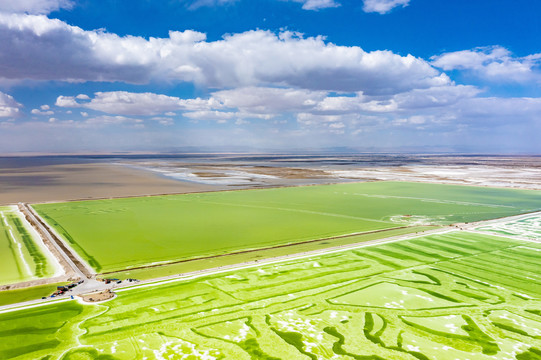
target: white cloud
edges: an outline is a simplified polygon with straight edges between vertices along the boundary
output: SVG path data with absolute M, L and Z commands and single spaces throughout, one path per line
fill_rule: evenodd
M 49 116 L 54 114 L 54 112 L 50 110 L 42 111 L 38 109 L 35 109 L 31 110 L 31 113 L 35 115 Z
M 400 6 L 405 7 L 409 4 L 410 0 L 364 0 L 363 9 L 366 12 L 376 12 L 380 14 L 384 14 L 390 12 L 394 8 Z
M 398 108 L 403 109 L 419 109 L 426 108 L 443 107 L 452 105 L 463 99 L 473 98 L 481 92 L 479 89 L 473 86 L 457 85 L 453 86 L 436 87 L 427 89 L 417 89 L 407 92 L 395 95 L 392 100 L 396 102 Z
M 160 124 L 164 126 L 170 126 L 174 124 L 174 120 L 169 117 L 152 117 L 151 120 L 156 121 Z
M 303 4 L 302 8 L 306 10 L 317 10 L 327 8 L 337 7 L 341 4 L 334 0 L 288 0 L 295 2 Z M 208 7 L 221 6 L 233 4 L 240 0 L 194 0 L 192 1 L 188 1 L 187 8 L 193 10 L 203 7 Z
M 514 57 L 510 51 L 500 46 L 493 46 L 491 47 L 481 47 L 470 50 L 467 50 L 445 53 L 441 55 L 432 57 L 432 64 L 446 71 L 455 70 L 464 70 L 469 71 L 476 75 L 488 80 L 508 82 L 518 82 L 520 83 L 534 81 L 541 82 L 541 53 L 531 55 L 524 57 Z
M 320 101 L 326 97 L 326 92 L 320 91 L 311 91 L 302 89 L 257 87 L 246 87 L 229 90 L 217 91 L 212 94 L 212 98 L 227 108 L 238 108 L 245 112 L 261 114 L 271 114 L 283 112 L 299 111 L 313 107 Z
M 479 121 L 486 123 L 500 123 L 518 125 L 519 122 L 527 123 L 522 120 L 529 119 L 530 123 L 535 122 L 539 123 L 541 111 L 541 98 L 532 98 L 524 97 L 520 98 L 480 97 L 475 98 L 466 99 L 458 104 L 455 108 L 459 111 L 461 115 L 470 119 L 477 119 L 471 123 L 479 123 Z
M 85 120 L 82 124 L 92 126 L 128 125 L 135 126 L 143 124 L 144 120 L 129 117 L 121 116 L 115 116 L 101 115 L 103 116 L 92 117 Z
M 302 112 L 295 113 L 298 123 L 308 129 L 332 129 L 343 128 L 354 133 L 366 133 L 367 129 L 371 131 L 391 131 L 396 127 L 427 131 L 432 130 L 451 133 L 464 130 L 492 132 L 507 126 L 524 129 L 540 127 L 539 118 L 541 111 L 541 98 L 514 98 L 478 97 L 480 90 L 471 86 L 457 85 L 418 90 L 385 97 L 372 97 L 359 94 L 352 96 L 327 96 L 313 107 Z M 345 125 L 331 125 L 341 123 Z
M 435 120 L 434 116 L 418 115 L 413 115 L 407 118 L 400 118 L 393 120 L 392 124 L 396 126 L 408 126 L 406 125 L 412 126 L 410 125 L 417 126 L 422 125 L 428 122 L 434 122 Z
M 69 25 L 62 21 L 41 15 L 6 14 L 0 12 L 0 41 L 2 48 L 0 55 L 0 66 L 3 70 L 1 75 L 7 79 L 17 79 L 79 81 L 93 80 L 98 81 L 130 81 L 135 82 L 136 78 L 140 83 L 142 77 L 148 78 L 148 74 L 140 75 L 144 72 L 142 64 L 133 64 L 124 58 L 127 54 L 115 51 L 113 42 L 121 39 L 117 36 L 104 33 L 100 31 L 85 31 L 80 28 Z M 131 76 L 128 71 L 135 71 Z M 113 59 L 115 52 L 118 57 Z M 107 52 L 104 48 L 110 47 Z
M 393 100 L 393 96 L 381 96 L 379 100 L 374 100 L 370 97 L 359 93 L 348 96 L 334 96 L 324 91 L 313 91 L 301 89 L 256 87 L 249 87 L 230 90 L 219 91 L 212 93 L 211 97 L 226 108 L 236 109 L 242 113 L 279 115 L 285 113 L 304 113 L 338 115 L 368 111 L 379 112 L 397 110 L 397 103 Z
M 0 92 L 0 118 L 14 118 L 20 116 L 20 109 L 22 106 L 20 103 L 16 102 L 12 96 L 2 92 Z
M 329 96 L 324 99 L 314 108 L 314 112 L 325 114 L 343 114 L 365 112 L 371 112 L 378 113 L 389 112 L 398 110 L 398 105 L 392 96 L 374 97 L 366 96 L 362 93 L 358 93 L 353 96 Z
M 216 111 L 206 110 L 202 110 L 199 111 L 187 112 L 182 115 L 193 120 L 208 120 L 223 121 L 235 118 L 237 113 L 231 112 Z
M 46 104 L 42 105 L 40 107 L 41 110 L 47 111 L 45 110 L 50 110 L 50 106 Z
M 86 100 L 78 100 L 73 97 L 59 97 L 57 104 L 64 103 L 74 107 L 86 108 L 111 114 L 73 122 L 72 126 L 103 127 L 109 126 L 138 127 L 155 122 L 165 126 L 173 125 L 173 121 L 167 114 L 197 122 L 204 121 L 242 125 L 247 125 L 246 119 L 261 120 L 260 126 L 270 126 L 278 122 L 276 129 L 281 129 L 280 121 L 295 118 L 300 129 L 305 132 L 314 131 L 318 134 L 329 134 L 333 136 L 351 136 L 395 129 L 402 131 L 430 131 L 452 133 L 489 128 L 494 131 L 509 125 L 524 127 L 538 127 L 541 104 L 541 98 L 512 98 L 478 97 L 480 91 L 477 87 L 451 84 L 423 89 L 416 89 L 393 95 L 366 95 L 361 92 L 337 95 L 331 92 L 289 88 L 250 87 L 212 92 L 207 99 L 186 99 L 151 93 L 108 92 L 98 93 Z M 57 121 L 59 125 L 68 126 L 67 122 Z M 136 120 L 128 115 L 143 116 Z
M 298 122 L 306 126 L 311 126 L 315 124 L 328 123 L 332 123 L 339 122 L 343 120 L 343 116 L 337 115 L 317 115 L 310 113 L 299 113 L 296 118 Z
M 388 122 L 399 120 L 400 124 L 413 124 L 413 121 L 400 121 L 416 114 L 423 115 L 445 114 L 449 113 L 456 114 L 446 118 L 455 118 L 465 111 L 455 105 L 469 99 L 474 99 L 481 91 L 473 86 L 455 85 L 448 85 L 426 89 L 416 89 L 394 95 L 385 95 L 369 96 L 359 92 L 346 95 L 337 95 L 329 92 L 287 88 L 250 87 L 217 91 L 210 94 L 208 99 L 186 99 L 151 93 L 132 93 L 123 91 L 113 92 L 99 92 L 87 100 L 77 100 L 73 97 L 60 96 L 57 100 L 57 106 L 85 108 L 122 117 L 131 115 L 140 116 L 148 116 L 164 125 L 172 124 L 171 119 L 164 116 L 174 116 L 178 113 L 183 117 L 194 121 L 209 120 L 221 123 L 231 120 L 257 119 L 262 120 L 297 118 L 298 122 L 304 126 L 329 122 L 342 122 L 346 119 L 352 121 L 361 117 L 376 115 Z M 89 115 L 85 112 L 81 112 L 83 118 Z
M 0 11 L 3 11 L 13 13 L 47 14 L 54 11 L 62 9 L 71 9 L 75 3 L 71 0 L 2 0 L 0 3 Z
M 340 5 L 341 4 L 334 0 L 291 0 L 299 3 L 303 3 L 302 9 L 306 10 L 317 10 L 321 9 L 339 7 Z
M 212 108 L 219 108 L 223 107 L 217 100 L 213 98 L 206 100 L 198 98 L 194 99 L 186 99 L 148 92 L 144 93 L 137 93 L 122 91 L 115 91 L 111 92 L 97 92 L 93 99 L 86 95 L 80 95 L 76 97 L 66 96 L 59 96 L 56 101 L 56 106 L 74 108 L 85 108 L 110 114 L 121 115 L 127 115 L 146 116 L 162 114 L 170 116 L 174 116 L 173 110 L 182 110 L 191 111 L 204 110 Z M 87 112 L 82 112 L 82 116 L 88 116 Z
M 61 107 L 79 107 L 80 105 L 75 99 L 74 97 L 68 96 L 64 96 L 60 95 L 56 100 L 55 105 Z
M 0 53 L 0 63 L 5 79 L 20 79 L 78 81 L 120 81 L 132 83 L 146 83 L 150 81 L 191 82 L 204 87 L 230 87 L 267 85 L 330 91 L 362 91 L 366 94 L 393 94 L 417 88 L 427 88 L 451 83 L 449 78 L 425 61 L 411 55 L 400 56 L 389 51 L 378 51 L 366 52 L 358 47 L 339 46 L 325 42 L 323 37 L 305 38 L 292 32 L 284 32 L 280 34 L 259 30 L 225 36 L 221 41 L 205 41 L 205 34 L 193 31 L 171 32 L 168 38 L 145 38 L 133 36 L 122 37 L 101 31 L 86 31 L 59 21 L 40 16 L 0 14 L 0 41 L 4 50 Z
M 199 106 L 206 102 L 207 110 L 179 110 L 177 124 L 182 120 L 183 112 L 188 111 L 187 119 L 192 119 L 200 124 L 192 124 L 187 128 L 173 127 L 158 131 L 160 125 L 169 125 L 162 115 L 142 118 L 117 115 L 94 116 L 91 121 L 81 120 L 31 121 L 0 121 L 0 148 L 10 151 L 17 149 L 49 149 L 53 142 L 42 142 L 43 138 L 63 139 L 60 143 L 68 150 L 79 149 L 84 145 L 90 151 L 99 144 L 116 149 L 141 149 L 142 144 L 148 144 L 154 149 L 160 150 L 187 145 L 217 144 L 225 146 L 251 145 L 255 148 L 297 148 L 310 147 L 319 148 L 327 146 L 382 147 L 413 146 L 417 148 L 428 145 L 464 151 L 517 151 L 540 152 L 538 136 L 541 131 L 539 116 L 541 112 L 541 98 L 512 98 L 478 97 L 476 88 L 458 86 L 447 88 L 436 88 L 417 93 L 373 97 L 360 94 L 339 97 L 329 92 L 321 101 L 319 94 L 313 96 L 316 105 L 289 112 L 253 114 L 247 113 L 255 102 L 248 102 L 245 107 L 213 109 L 211 99 L 198 100 Z M 203 120 L 211 120 L 228 125 L 209 127 Z M 393 104 L 395 110 L 380 111 L 384 103 Z M 251 115 L 256 119 L 273 119 L 269 121 L 256 121 L 246 124 Z M 340 99 L 334 106 L 328 99 Z M 273 94 L 261 88 L 260 94 Z M 328 104 L 326 110 L 322 111 L 322 103 Z M 150 131 L 139 131 L 145 125 Z M 217 106 L 224 106 L 215 99 Z M 269 106 L 265 111 L 273 110 Z
M 196 111 L 186 112 L 182 114 L 185 117 L 195 121 L 204 120 L 211 120 L 216 121 L 219 123 L 224 123 L 229 120 L 236 120 L 235 124 L 239 125 L 249 123 L 244 119 L 257 119 L 268 120 L 274 117 L 274 115 L 265 114 L 251 113 L 243 111 L 230 111 L 208 110 L 200 110 Z
M 193 1 L 188 1 L 188 5 L 187 5 L 189 9 L 193 10 L 197 9 L 201 7 L 205 7 L 220 6 L 232 4 L 237 2 L 240 0 L 195 0 Z
M 163 113 L 169 111 L 178 109 L 180 99 L 175 97 L 151 93 L 133 93 L 121 91 L 115 92 L 97 92 L 94 98 L 87 102 L 80 105 L 85 108 L 112 114 L 133 115 L 154 115 Z
M 261 101 L 266 103 L 266 113 L 278 113 L 286 111 L 301 112 L 308 112 L 313 114 L 330 115 L 359 114 L 373 113 L 377 114 L 410 111 L 451 106 L 462 99 L 472 98 L 479 94 L 480 90 L 473 86 L 455 85 L 448 85 L 423 89 L 416 89 L 395 95 L 385 96 L 367 96 L 362 93 L 351 94 L 347 96 L 338 96 L 323 92 L 306 92 L 304 97 L 298 96 L 298 104 L 290 104 L 286 107 L 273 107 L 273 103 L 286 104 L 280 98 L 276 99 L 262 90 L 251 89 L 249 92 L 252 97 L 260 96 Z M 245 109 L 246 104 L 236 103 L 241 111 Z M 255 112 L 258 110 L 248 107 L 249 111 Z M 284 93 L 287 89 L 281 89 Z
M 176 116 L 175 111 L 184 112 L 184 116 L 193 119 L 230 119 L 234 116 L 267 119 L 284 112 L 294 112 L 312 109 L 327 96 L 327 92 L 295 89 L 256 87 L 248 87 L 229 90 L 216 91 L 207 99 L 185 99 L 152 93 L 134 93 L 122 91 L 110 92 L 97 92 L 93 98 L 87 97 L 88 101 L 77 101 L 76 97 L 64 96 L 59 96 L 56 101 L 56 105 L 61 107 L 84 108 L 116 115 L 130 115 L 145 116 L 162 114 L 166 116 Z M 84 117 L 89 115 L 85 112 L 81 112 Z
M 468 129 L 472 134 L 478 132 L 481 137 L 479 141 L 502 128 L 511 128 L 525 136 L 531 131 L 540 127 L 539 118 L 541 111 L 541 98 L 511 98 L 489 97 L 464 97 L 449 105 L 439 108 L 405 109 L 388 115 L 386 123 L 391 126 L 395 125 L 416 127 L 435 128 L 441 133 L 442 129 L 449 132 L 453 132 L 459 129 Z

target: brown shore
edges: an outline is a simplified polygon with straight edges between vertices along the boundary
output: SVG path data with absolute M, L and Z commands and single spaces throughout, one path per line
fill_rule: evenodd
M 78 164 L 39 164 L 20 167 L 14 167 L 0 164 L 0 205 L 15 204 L 21 202 L 33 203 L 38 202 L 77 200 L 116 197 L 152 195 L 172 193 L 184 193 L 220 190 L 217 186 L 185 182 L 165 178 L 150 172 L 109 163 L 80 163 Z

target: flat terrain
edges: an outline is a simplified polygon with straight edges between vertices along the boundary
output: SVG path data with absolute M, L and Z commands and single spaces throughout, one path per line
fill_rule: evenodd
M 0 358 L 21 360 L 34 359 L 173 359 L 187 358 L 194 359 L 411 359 L 538 359 L 541 352 L 541 277 L 539 273 L 540 244 L 462 231 L 457 231 L 374 246 L 231 271 L 188 280 L 142 286 L 119 291 L 116 299 L 97 305 L 82 305 L 76 300 L 0 314 Z
M 481 186 L 492 186 L 531 189 L 541 189 L 541 157 L 529 156 L 473 156 L 365 154 L 351 155 L 342 154 L 328 155 L 217 154 L 133 155 L 88 155 L 0 157 L 0 204 L 15 204 L 19 202 L 52 202 L 87 199 L 211 191 L 241 188 L 253 188 L 375 180 L 450 183 Z
M 186 180 L 203 184 L 224 185 L 244 187 L 303 184 L 315 184 L 350 181 L 408 181 L 532 189 L 541 189 L 541 158 L 537 156 L 464 156 L 434 155 L 382 155 L 375 154 L 343 155 L 324 156 L 310 155 L 257 155 L 210 157 L 204 158 L 124 160 L 123 163 L 139 167 L 173 179 Z
M 33 236 L 32 233 L 15 207 L 0 207 L 0 285 L 11 284 L 36 279 L 49 277 L 55 274 L 55 267 L 54 262 L 46 255 L 42 246 L 40 246 L 40 240 Z
M 214 190 L 220 190 L 201 184 L 182 182 L 161 177 L 149 172 L 104 162 L 89 163 L 89 160 L 85 160 L 58 158 L 0 158 L 0 204 L 15 204 L 19 202 L 40 202 L 128 196 L 133 196 L 153 194 L 180 193 Z
M 371 243 L 392 237 L 407 236 L 428 231 L 440 231 L 442 227 L 434 226 L 413 226 L 404 228 L 393 229 L 351 236 L 298 243 L 233 253 L 225 254 L 221 256 L 215 256 L 192 259 L 154 266 L 145 266 L 138 269 L 130 269 L 122 271 L 107 273 L 99 277 L 125 279 L 132 278 L 144 280 L 175 276 L 182 274 L 197 272 L 212 272 L 219 268 L 244 266 L 253 262 L 266 261 L 272 259 L 297 256 L 308 253 L 321 253 L 334 248 L 354 247 L 361 243 Z
M 34 205 L 36 211 L 98 272 L 109 272 L 153 263 L 223 254 L 232 252 L 344 235 L 422 224 L 446 224 L 484 220 L 538 210 L 541 203 L 541 193 L 532 191 L 412 183 L 376 182 L 225 192 L 43 204 Z

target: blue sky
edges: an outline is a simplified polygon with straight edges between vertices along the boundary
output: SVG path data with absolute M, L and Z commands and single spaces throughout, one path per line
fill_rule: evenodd
M 404 151 L 497 153 L 541 153 L 541 21 L 541 2 L 534 0 L 495 1 L 372 0 L 134 0 L 23 0 L 0 3 L 0 153 L 39 152 L 177 151 L 182 149 L 268 151 L 285 151 L 343 149 L 363 151 Z

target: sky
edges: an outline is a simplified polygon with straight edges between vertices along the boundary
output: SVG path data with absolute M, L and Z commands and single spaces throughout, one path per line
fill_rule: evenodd
M 73 153 L 220 151 L 290 152 L 303 151 L 472 153 L 495 154 L 541 154 L 541 0 L 185 0 L 0 0 L 0 154 L 29 153 Z

